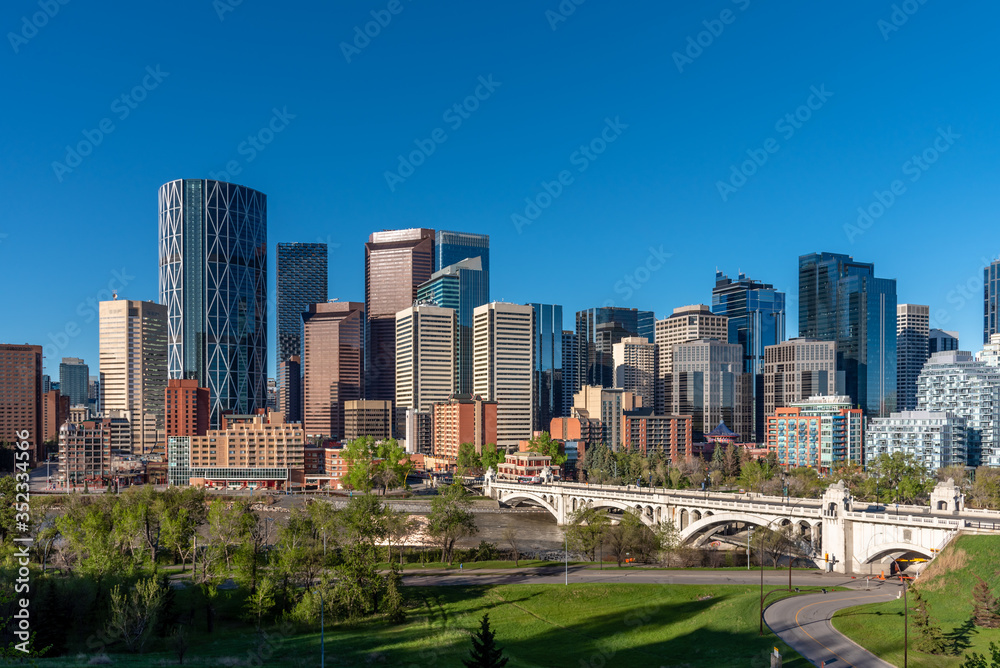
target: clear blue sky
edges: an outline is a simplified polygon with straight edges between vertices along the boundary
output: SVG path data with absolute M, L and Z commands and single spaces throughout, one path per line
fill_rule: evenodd
M 667 314 L 676 306 L 709 301 L 716 268 L 774 283 L 789 293 L 788 335 L 797 335 L 797 255 L 826 249 L 875 263 L 878 276 L 897 278 L 899 301 L 930 304 L 938 327 L 960 330 L 964 349 L 981 347 L 981 263 L 997 255 L 998 148 L 995 31 L 1000 9 L 995 3 L 903 2 L 914 14 L 893 16 L 893 2 L 781 3 L 745 0 L 698 3 L 624 3 L 589 0 L 562 18 L 559 1 L 474 3 L 413 0 L 332 3 L 183 0 L 159 8 L 146 3 L 68 2 L 47 18 L 36 0 L 9 0 L 0 9 L 0 64 L 4 85 L 0 236 L 0 342 L 45 344 L 47 371 L 56 375 L 61 356 L 82 356 L 97 373 L 98 330 L 86 304 L 124 272 L 123 298 L 157 299 L 157 187 L 174 178 L 208 178 L 234 160 L 241 173 L 230 179 L 268 194 L 271 285 L 274 245 L 281 241 L 330 241 L 330 297 L 363 300 L 363 243 L 372 230 L 419 226 L 491 234 L 492 296 L 509 301 L 560 303 L 572 328 L 572 312 L 611 301 Z M 385 174 L 439 128 L 435 150 L 406 180 L 389 186 Z M 532 223 L 518 228 L 510 218 L 563 172 L 567 184 Z M 844 230 L 896 180 L 900 195 L 861 235 Z M 749 152 L 768 159 L 735 192 L 718 189 Z M 66 152 L 103 124 L 113 128 L 79 163 Z M 343 48 L 373 16 L 389 23 L 345 57 Z M 243 142 L 271 124 L 274 109 L 290 115 L 258 150 Z M 948 150 L 924 171 L 907 161 L 935 144 Z M 591 160 L 576 151 L 602 134 L 615 140 Z M 478 90 L 467 119 L 446 111 Z M 671 255 L 647 275 L 651 249 Z M 798 110 L 805 122 L 775 124 Z M 490 92 L 478 79 L 500 83 Z M 639 289 L 624 289 L 629 274 Z

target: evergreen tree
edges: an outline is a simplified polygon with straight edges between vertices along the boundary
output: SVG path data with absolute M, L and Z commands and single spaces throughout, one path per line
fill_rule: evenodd
M 920 651 L 931 654 L 942 654 L 946 652 L 948 644 L 939 625 L 935 623 L 929 612 L 929 605 L 917 589 L 911 589 L 910 594 L 914 600 L 915 604 L 913 617 L 918 636 L 916 647 Z
M 462 661 L 467 668 L 501 668 L 507 664 L 509 659 L 502 656 L 502 648 L 496 646 L 494 633 L 490 627 L 488 613 L 485 613 L 481 620 L 480 630 L 472 636 L 473 647 L 470 653 L 471 659 Z
M 996 643 L 991 642 L 989 646 L 992 661 L 988 663 L 988 658 L 980 654 L 974 653 L 970 655 L 966 655 L 965 660 L 960 666 L 960 668 L 1000 668 L 1000 646 L 997 646 Z
M 996 597 L 992 593 L 988 585 L 982 578 L 976 575 L 977 582 L 973 589 L 973 599 L 974 603 L 973 614 L 976 626 L 987 628 L 995 628 L 1000 627 L 1000 613 L 998 613 Z

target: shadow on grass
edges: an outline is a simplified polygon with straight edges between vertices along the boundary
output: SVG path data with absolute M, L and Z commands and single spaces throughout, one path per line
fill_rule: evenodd
M 944 634 L 945 639 L 949 641 L 952 645 L 952 653 L 958 655 L 973 646 L 972 640 L 972 635 L 978 633 L 974 618 L 970 617 L 960 625 L 956 627 L 950 632 Z

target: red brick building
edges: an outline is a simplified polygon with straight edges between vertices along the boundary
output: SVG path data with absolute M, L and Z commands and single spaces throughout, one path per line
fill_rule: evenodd
M 167 386 L 165 404 L 165 425 L 167 437 L 174 436 L 204 436 L 209 429 L 210 411 L 210 389 L 199 387 L 196 379 L 170 379 Z
M 482 446 L 488 443 L 497 443 L 497 401 L 483 401 L 479 396 L 455 395 L 445 403 L 437 403 L 433 405 L 433 454 L 438 457 L 457 457 L 460 444 L 465 443 L 472 443 L 478 452 L 482 452 Z
M 29 442 L 32 464 L 43 458 L 42 447 L 43 438 L 42 417 L 42 366 L 43 348 L 38 345 L 28 345 L 0 344 L 0 429 L 0 443 L 13 443 L 25 440 Z M 27 431 L 27 439 L 21 439 L 18 434 Z
M 688 415 L 653 415 L 653 408 L 641 408 L 633 411 L 625 411 L 623 420 L 623 446 L 629 449 L 636 449 L 645 455 L 656 450 L 663 452 L 671 462 L 691 459 L 695 454 L 693 443 L 693 417 Z
M 42 409 L 42 442 L 58 441 L 60 427 L 69 420 L 70 397 L 62 395 L 59 390 L 52 390 L 43 394 Z

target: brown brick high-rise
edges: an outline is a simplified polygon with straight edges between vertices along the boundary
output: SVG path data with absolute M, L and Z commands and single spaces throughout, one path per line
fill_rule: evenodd
M 43 434 L 42 425 L 42 366 L 43 348 L 38 345 L 0 344 L 0 410 L 0 443 L 12 443 L 20 441 L 18 433 L 26 431 L 33 463 L 42 458 L 41 448 Z

